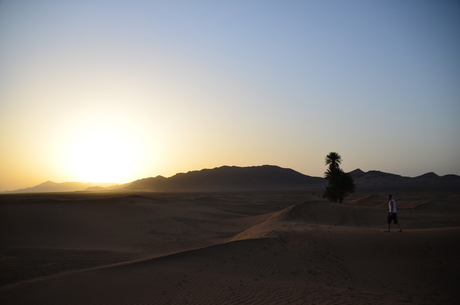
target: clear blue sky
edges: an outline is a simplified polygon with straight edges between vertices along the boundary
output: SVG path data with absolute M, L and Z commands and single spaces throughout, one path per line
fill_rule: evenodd
M 342 155 L 344 170 L 379 170 L 413 177 L 431 171 L 441 175 L 460 172 L 460 1 L 89 1 L 0 1 L 0 191 L 27 187 L 46 181 L 104 181 L 125 182 L 156 175 L 170 176 L 178 172 L 228 165 L 245 166 L 271 164 L 292 168 L 307 175 L 322 176 L 325 170 L 324 157 L 333 150 Z

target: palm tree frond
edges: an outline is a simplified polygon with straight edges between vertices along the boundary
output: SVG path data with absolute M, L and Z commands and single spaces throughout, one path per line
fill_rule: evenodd
M 342 158 L 341 160 L 341 156 L 337 153 L 335 152 L 331 152 L 326 156 L 325 161 L 326 165 L 330 165 L 337 168 L 340 163 L 341 165 Z

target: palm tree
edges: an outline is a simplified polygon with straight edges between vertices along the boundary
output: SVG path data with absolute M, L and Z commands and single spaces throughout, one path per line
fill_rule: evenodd
M 344 198 L 348 195 L 355 192 L 355 187 L 354 182 L 350 174 L 344 172 L 339 166 L 342 160 L 339 154 L 334 152 L 330 152 L 326 157 L 326 165 L 330 165 L 328 169 L 325 173 L 325 179 L 328 180 L 328 185 L 322 197 L 329 199 L 330 201 L 342 203 Z
M 332 172 L 334 169 L 338 169 L 342 161 L 341 157 L 338 153 L 334 152 L 330 152 L 326 157 L 325 160 L 325 164 L 328 165 L 329 165 L 329 168 Z

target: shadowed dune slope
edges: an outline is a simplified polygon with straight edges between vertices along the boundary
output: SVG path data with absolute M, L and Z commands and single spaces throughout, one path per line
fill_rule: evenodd
M 372 195 L 362 198 L 361 198 L 347 202 L 347 204 L 353 205 L 372 206 L 380 206 L 387 203 L 383 202 L 382 197 L 383 196 L 376 195 Z
M 427 211 L 435 213 L 452 213 L 459 214 L 460 212 L 460 202 L 459 204 L 458 199 L 456 200 L 430 200 L 414 203 L 413 208 L 418 210 Z
M 286 231 L 275 238 L 241 240 L 158 258 L 148 259 L 62 274 L 5 287 L 0 291 L 3 300 L 10 304 L 60 304 L 64 299 L 66 304 L 166 304 L 171 303 L 214 304 L 284 304 L 288 303 L 301 304 L 313 302 L 324 304 L 374 304 L 403 303 L 454 304 L 459 294 L 457 290 L 459 265 L 455 252 L 460 250 L 458 245 L 453 246 L 451 242 L 460 237 L 459 229 L 416 230 L 405 234 L 386 234 L 365 229 L 332 227 L 306 227 L 302 233 L 297 230 Z

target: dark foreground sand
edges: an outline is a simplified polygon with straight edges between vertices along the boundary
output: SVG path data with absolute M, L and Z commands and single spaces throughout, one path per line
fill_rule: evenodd
M 394 194 L 399 210 L 398 217 L 405 232 L 386 233 L 386 192 L 357 193 L 344 204 L 328 203 L 314 193 L 289 192 L 170 194 L 139 193 L 135 194 L 22 194 L 0 195 L 0 304 L 290 304 L 457 304 L 460 297 L 460 192 L 400 192 Z

